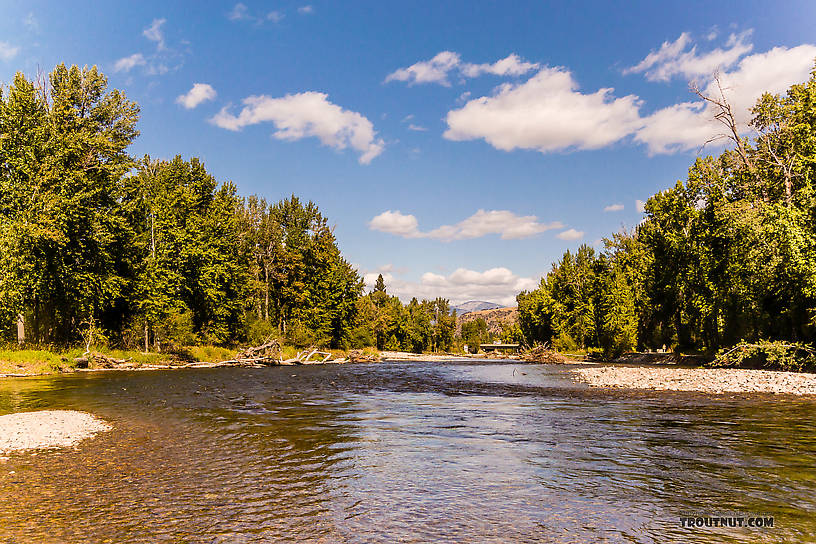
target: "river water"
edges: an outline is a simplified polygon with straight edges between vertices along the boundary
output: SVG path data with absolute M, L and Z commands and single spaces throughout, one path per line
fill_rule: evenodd
M 12 454 L 0 467 L 0 543 L 69 542 L 188 542 L 217 543 L 286 542 L 816 542 L 816 399 L 751 395 L 720 395 L 592 389 L 571 380 L 568 366 L 449 361 L 249 369 L 229 368 L 168 371 L 91 373 L 56 377 L 0 380 L 0 413 L 49 408 L 87 410 L 113 423 L 113 430 L 82 443 L 75 450 Z M 773 528 L 682 528 L 681 516 L 721 516 L 734 512 L 775 517 Z

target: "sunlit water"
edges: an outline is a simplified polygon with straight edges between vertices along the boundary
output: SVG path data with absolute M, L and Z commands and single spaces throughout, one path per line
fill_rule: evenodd
M 98 373 L 49 378 L 0 380 L 0 413 L 47 408 L 87 410 L 114 423 L 114 430 L 80 444 L 75 450 L 12 454 L 0 467 L 0 543 L 55 542 L 521 542 L 816 542 L 816 400 L 788 397 L 595 390 L 574 382 L 565 366 L 482 363 L 409 363 L 359 365 Z M 734 511 L 774 515 L 773 529 L 683 529 L 679 523 L 682 514 L 717 515 Z

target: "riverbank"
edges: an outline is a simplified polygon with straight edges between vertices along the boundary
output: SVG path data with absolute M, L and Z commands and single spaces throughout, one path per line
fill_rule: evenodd
M 63 448 L 73 446 L 86 439 L 111 429 L 109 424 L 88 413 L 70 410 L 44 410 L 40 411 L 16 413 L 0 416 L 0 454 L 6 454 L 17 451 L 36 449 Z
M 700 392 L 717 394 L 722 393 L 763 393 L 801 395 L 816 395 L 816 374 L 763 370 L 724 368 L 682 368 L 623 366 L 599 366 L 591 368 L 580 368 L 571 370 L 575 378 L 593 387 L 598 387 Z
M 168 353 L 113 350 L 95 351 L 89 355 L 77 348 L 62 352 L 40 349 L 20 349 L 0 350 L 0 378 L 36 376 L 81 372 L 96 372 L 114 370 L 133 370 L 137 371 L 227 367 L 260 367 L 264 366 L 314 364 L 337 364 L 361 362 L 375 362 L 380 360 L 379 352 L 371 348 L 360 350 L 334 350 L 322 351 L 284 346 L 273 356 L 254 360 L 236 356 L 237 351 L 215 346 L 190 346 Z
M 436 362 L 454 360 L 483 359 L 487 358 L 485 354 L 425 354 L 409 352 L 393 351 L 381 351 L 380 354 L 383 360 L 400 361 L 427 361 Z M 512 357 L 503 357 L 507 359 Z M 517 356 L 512 358 L 518 359 Z

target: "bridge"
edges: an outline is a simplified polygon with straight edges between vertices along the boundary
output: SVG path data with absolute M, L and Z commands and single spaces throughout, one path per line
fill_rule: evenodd
M 505 351 L 520 352 L 520 344 L 502 343 L 489 343 L 485 344 L 479 344 L 480 349 L 487 353 L 488 352 L 498 351 L 507 352 Z

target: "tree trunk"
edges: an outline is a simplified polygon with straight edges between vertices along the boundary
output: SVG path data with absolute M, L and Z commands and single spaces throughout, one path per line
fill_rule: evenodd
M 144 331 L 144 339 L 145 353 L 149 353 L 149 326 L 147 322 L 145 322 Z
M 25 328 L 24 315 L 20 312 L 17 319 L 17 342 L 21 345 L 25 343 Z
M 264 319 L 269 322 L 269 276 L 268 265 L 264 264 L 265 282 L 265 290 L 264 313 Z

